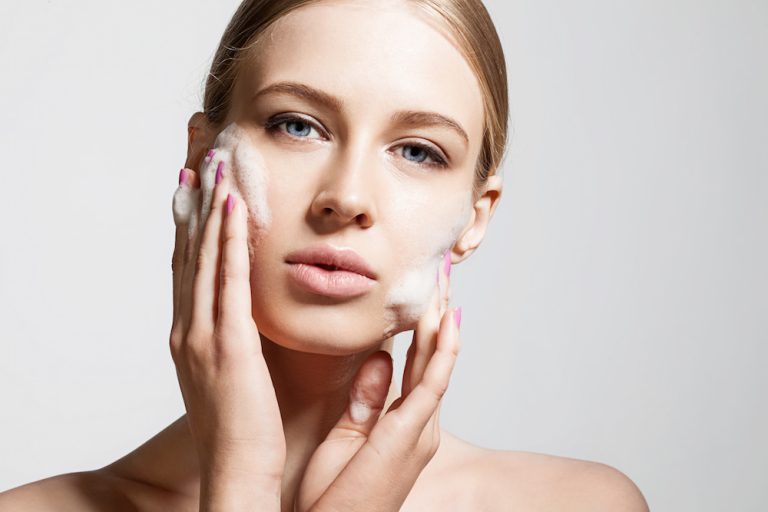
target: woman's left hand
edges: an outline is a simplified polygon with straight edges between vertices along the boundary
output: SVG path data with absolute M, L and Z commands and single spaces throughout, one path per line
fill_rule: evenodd
M 380 413 L 384 406 L 393 372 L 391 356 L 383 351 L 376 352 L 361 365 L 350 391 L 350 404 L 338 422 L 312 455 L 301 482 L 294 510 L 298 512 L 318 512 L 343 510 L 399 511 L 419 475 L 437 451 L 440 439 L 439 411 L 460 347 L 459 332 L 460 308 L 448 310 L 450 261 L 446 259 L 435 287 L 429 307 L 417 324 L 408 352 L 404 370 L 401 395 L 379 419 Z

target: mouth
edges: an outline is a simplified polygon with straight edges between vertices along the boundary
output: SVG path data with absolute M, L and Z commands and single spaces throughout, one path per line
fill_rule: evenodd
M 377 276 L 368 263 L 356 252 L 352 249 L 338 249 L 327 243 L 311 245 L 300 250 L 290 253 L 286 258 L 285 262 L 289 264 L 289 272 L 295 283 L 308 292 L 338 298 L 347 298 L 361 295 L 367 293 L 375 284 Z
M 346 270 L 341 268 L 334 265 L 330 265 L 319 263 L 315 264 L 314 265 L 327 270 Z
M 316 266 L 325 270 L 332 271 L 343 271 L 355 273 L 373 280 L 377 280 L 377 275 L 363 257 L 358 254 L 354 249 L 349 248 L 339 249 L 327 243 L 322 243 L 311 245 L 299 250 L 291 252 L 286 258 L 286 263 L 301 263 Z

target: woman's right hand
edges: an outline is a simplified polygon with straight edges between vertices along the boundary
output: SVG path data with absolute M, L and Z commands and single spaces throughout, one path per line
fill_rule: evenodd
M 229 194 L 231 180 L 222 162 L 215 164 L 212 156 L 203 161 L 209 167 L 202 172 L 214 172 L 210 166 L 217 165 L 217 176 L 210 213 L 202 230 L 188 230 L 185 220 L 176 218 L 176 243 L 173 257 L 174 315 L 170 338 L 170 347 L 187 412 L 187 421 L 197 449 L 201 472 L 200 511 L 218 508 L 245 509 L 259 504 L 259 510 L 280 510 L 280 491 L 286 456 L 285 440 L 280 412 L 271 378 L 261 350 L 261 339 L 251 311 L 250 264 L 247 243 L 247 207 Z M 190 169 L 184 169 L 174 202 L 184 193 L 195 199 L 200 176 Z

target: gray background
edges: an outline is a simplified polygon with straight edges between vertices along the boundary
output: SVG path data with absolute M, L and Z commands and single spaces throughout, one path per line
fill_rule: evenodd
M 469 261 L 454 268 L 454 305 L 463 305 L 463 350 L 441 413 L 444 428 L 485 447 L 542 452 L 605 462 L 623 471 L 639 485 L 654 511 L 763 511 L 768 503 L 768 417 L 766 406 L 768 250 L 767 235 L 768 3 L 764 1 L 495 1 L 487 3 L 504 42 L 508 63 L 515 135 L 504 168 L 505 192 L 485 242 Z M 0 13 L 0 144 L 3 166 L 0 265 L 0 490 L 59 473 L 100 467 L 136 447 L 185 411 L 167 344 L 171 310 L 172 195 L 186 148 L 186 119 L 200 104 L 202 81 L 219 38 L 237 2 L 67 2 L 3 2 Z M 408 338 L 399 336 L 397 353 L 402 357 Z

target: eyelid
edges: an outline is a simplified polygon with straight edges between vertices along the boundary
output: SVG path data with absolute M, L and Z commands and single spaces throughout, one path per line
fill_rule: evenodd
M 329 133 L 319 123 L 312 119 L 303 115 L 296 113 L 291 113 L 287 112 L 285 113 L 277 114 L 273 116 L 264 124 L 265 128 L 270 129 L 285 122 L 298 121 L 305 123 L 314 128 L 325 138 L 330 139 L 331 137 Z M 309 137 L 300 137 L 304 139 Z
M 410 162 L 414 165 L 428 167 L 445 168 L 451 166 L 451 160 L 443 150 L 434 144 L 420 141 L 407 140 L 399 143 L 393 147 L 400 148 L 407 146 L 412 146 L 420 148 L 427 152 L 428 156 L 434 160 L 432 163 Z M 332 139 L 329 133 L 317 122 L 313 119 L 297 113 L 289 112 L 285 112 L 273 116 L 264 123 L 265 128 L 270 130 L 284 123 L 294 121 L 298 121 L 305 123 L 314 128 L 325 138 Z M 285 134 L 289 137 L 299 139 L 311 139 L 308 137 L 297 137 L 289 134 Z

